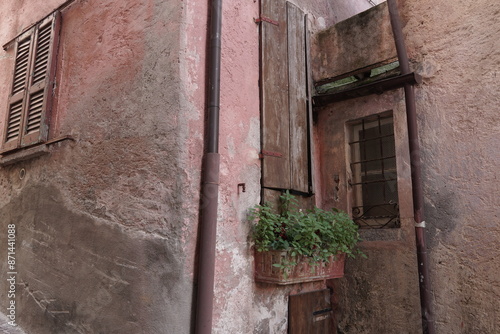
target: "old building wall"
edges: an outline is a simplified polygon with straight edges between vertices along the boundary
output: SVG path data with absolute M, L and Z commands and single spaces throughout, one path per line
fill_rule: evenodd
M 396 59 L 396 52 L 389 19 L 387 5 L 385 2 L 380 5 L 349 18 L 313 35 L 314 42 L 312 46 L 313 54 L 312 60 L 313 72 L 313 81 L 319 82 L 339 79 L 343 77 L 362 72 L 362 70 L 370 65 L 387 62 Z
M 6 245 L 8 224 L 16 224 L 18 274 L 16 287 L 17 321 L 30 333 L 187 333 L 192 329 L 197 245 L 200 175 L 204 136 L 207 3 L 196 1 L 133 1 L 76 0 L 64 10 L 58 59 L 56 97 L 49 138 L 71 135 L 72 139 L 48 146 L 49 154 L 0 167 L 0 245 Z M 495 181 L 498 156 L 493 136 L 498 132 L 496 79 L 498 64 L 498 5 L 485 0 L 476 6 L 424 1 L 401 3 L 408 46 L 414 69 L 425 78 L 417 93 L 424 173 L 432 279 L 438 330 L 443 333 L 492 333 L 498 325 L 498 261 L 495 255 L 498 185 Z M 259 201 L 260 189 L 259 68 L 258 1 L 223 5 L 221 96 L 221 174 L 218 221 L 214 317 L 214 333 L 287 333 L 287 295 L 326 287 L 324 282 L 283 287 L 253 283 L 253 259 L 248 236 L 247 210 Z M 369 256 L 367 260 L 348 261 L 347 277 L 332 284 L 339 307 L 338 327 L 345 333 L 415 332 L 419 330 L 415 259 L 409 200 L 405 204 L 404 228 L 388 237 L 370 234 L 362 246 Z M 331 167 L 339 162 L 326 158 L 341 142 L 322 140 L 332 131 L 342 131 L 335 112 L 348 113 L 353 107 L 346 102 L 319 115 L 318 142 L 318 205 L 339 207 L 331 193 Z M 62 0 L 22 2 L 8 0 L 0 3 L 0 12 L 9 14 L 0 21 L 0 44 L 4 44 L 61 4 Z M 391 109 L 397 112 L 400 143 L 405 143 L 402 93 L 398 92 L 375 99 L 368 97 L 356 100 L 357 115 Z M 338 19 L 330 2 L 294 1 L 308 14 L 311 30 L 327 27 Z M 14 56 L 12 47 L 0 53 L 0 134 L 3 129 Z M 316 63 L 315 80 L 338 75 L 328 71 L 340 64 L 350 66 L 349 59 L 335 64 L 335 51 L 326 37 L 323 58 Z M 7 262 L 1 262 L 0 306 L 6 311 L 7 294 L 6 283 Z M 402 163 L 400 183 L 408 188 L 407 164 Z M 372 47 L 361 50 L 377 56 Z M 1 248 L 0 256 L 5 259 L 7 248 Z M 378 45 L 390 45 L 387 37 Z
M 500 61 L 498 37 L 500 30 L 499 5 L 490 1 L 466 3 L 399 1 L 412 69 L 423 76 L 423 83 L 416 88 L 417 109 L 421 150 L 428 245 L 435 322 L 437 333 L 494 333 L 498 327 L 499 285 L 497 275 L 500 265 L 497 255 L 498 227 L 498 196 L 497 167 L 500 153 L 494 144 L 498 131 L 498 113 L 496 107 L 500 99 L 496 81 L 498 65 Z M 401 322 L 398 316 L 418 305 L 407 297 L 414 298 L 418 290 L 416 286 L 415 258 L 394 244 L 388 248 L 388 242 L 376 244 L 366 240 L 362 245 L 369 259 L 348 263 L 346 280 L 338 280 L 339 328 L 343 333 L 369 333 L 378 332 L 397 333 L 418 331 L 415 320 L 420 311 L 417 307 Z M 332 133 L 345 131 L 336 121 L 349 113 L 374 110 L 393 109 L 402 103 L 402 95 L 393 95 L 392 106 L 384 107 L 385 93 L 381 98 L 374 95 L 333 104 L 318 111 L 319 137 L 318 143 L 323 144 L 323 161 L 334 166 L 338 162 L 327 159 L 339 149 L 335 144 L 327 145 Z M 365 66 L 384 59 L 384 53 L 392 46 L 382 42 L 377 45 L 367 40 L 367 48 L 349 50 L 349 45 L 335 40 L 339 27 L 320 33 L 316 47 L 315 80 L 333 78 L 332 69 L 337 71 L 339 62 L 321 61 L 329 57 L 334 61 L 337 54 L 342 63 L 349 54 L 357 60 L 365 58 Z M 326 164 L 325 201 L 333 198 L 330 190 L 334 188 L 330 165 Z M 404 311 L 383 315 L 379 313 L 395 305 L 386 302 L 395 297 L 398 307 L 403 306 Z M 363 30 L 372 23 L 359 21 L 341 39 Z M 408 251 L 412 250 L 411 239 L 405 237 L 399 245 Z M 414 281 L 410 290 L 404 288 L 409 281 Z M 394 282 L 405 275 L 404 284 Z M 353 23 L 358 19 L 354 18 L 340 24 Z M 365 273 L 370 273 L 368 281 L 363 279 Z M 329 43 L 330 50 L 321 47 Z M 389 282 L 393 282 L 391 287 L 383 287 Z M 364 36 L 353 36 L 362 41 Z M 394 260 L 395 254 L 402 261 Z M 359 65 L 349 70 L 363 67 Z
M 221 116 L 221 140 L 220 144 L 221 164 L 221 181 L 220 185 L 215 282 L 214 333 L 240 333 L 271 334 L 286 333 L 288 329 L 288 294 L 314 290 L 324 287 L 324 283 L 300 284 L 290 287 L 279 287 L 275 285 L 254 282 L 253 251 L 249 238 L 250 226 L 247 217 L 248 210 L 260 201 L 261 187 L 261 163 L 258 156 L 261 146 L 259 87 L 259 25 L 255 24 L 254 19 L 259 17 L 259 9 L 258 2 L 241 3 L 234 5 L 223 4 L 222 41 Z M 331 9 L 326 2 L 319 1 L 291 1 L 309 15 L 309 28 L 314 30 L 328 22 L 332 22 Z M 201 29 L 188 34 L 195 36 L 206 33 Z M 242 187 L 238 188 L 238 183 L 245 183 L 246 192 L 242 193 Z
M 17 280 L 18 323 L 30 333 L 189 333 L 192 329 L 197 268 L 196 263 L 200 178 L 204 139 L 207 4 L 193 1 L 183 3 L 159 1 L 75 1 L 64 9 L 57 68 L 57 91 L 49 139 L 70 135 L 73 139 L 50 146 L 48 155 L 0 168 L 2 230 L 16 223 L 18 242 L 24 244 L 18 253 L 19 273 Z M 258 25 L 253 21 L 258 15 L 258 3 L 223 7 L 220 152 L 221 159 L 214 323 L 214 330 L 222 333 L 244 331 L 253 332 L 255 325 L 253 269 L 248 240 L 247 210 L 258 202 L 260 193 L 259 126 L 259 64 Z M 29 7 L 20 11 L 18 2 L 3 3 L 13 21 L 23 19 L 17 28 L 8 23 L 1 38 L 6 43 L 28 25 L 34 23 L 62 3 L 57 1 L 32 14 Z M 2 105 L 7 106 L 9 80 L 14 58 L 12 48 L 1 54 Z M 273 310 L 275 302 L 269 301 L 261 307 Z M 31 14 L 26 18 L 19 13 L 25 10 Z
M 428 225 L 428 237 L 437 331 L 441 333 L 495 333 L 500 327 L 499 317 L 500 297 L 498 242 L 500 237 L 498 212 L 499 202 L 498 166 L 500 161 L 500 152 L 496 143 L 499 131 L 498 107 L 500 100 L 498 85 L 498 72 L 500 61 L 500 46 L 498 37 L 500 33 L 500 3 L 486 0 L 482 1 L 457 3 L 420 1 L 418 4 L 407 0 L 402 8 L 409 54 L 414 63 L 413 68 L 425 78 L 423 84 L 417 91 L 417 108 L 419 117 L 422 163 L 424 180 L 426 221 Z
M 334 294 L 337 330 L 342 333 L 420 333 L 420 311 L 416 253 L 413 220 L 408 144 L 404 98 L 403 92 L 394 92 L 375 97 L 370 96 L 339 102 L 317 110 L 317 145 L 320 157 L 322 207 L 335 207 L 351 213 L 353 172 L 349 167 L 350 159 L 349 144 L 351 131 L 350 122 L 376 114 L 391 112 L 394 120 L 396 167 L 399 211 L 401 227 L 392 229 L 359 230 L 363 242 L 359 245 L 368 258 L 347 259 L 345 277 L 331 282 Z M 381 319 L 390 319 L 390 321 L 381 321 Z
M 333 8 L 333 14 L 336 23 L 340 22 L 353 16 L 361 12 L 368 10 L 374 6 L 380 4 L 386 0 L 338 0 L 330 3 Z
M 16 224 L 16 242 L 17 282 L 16 287 L 17 323 L 31 333 L 132 333 L 189 332 L 193 285 L 194 250 L 195 240 L 187 230 L 197 223 L 197 201 L 202 146 L 194 152 L 185 149 L 187 138 L 191 137 L 189 121 L 200 117 L 201 110 L 181 106 L 183 83 L 180 73 L 185 65 L 181 62 L 181 29 L 185 8 L 176 1 L 90 1 L 74 1 L 62 11 L 62 26 L 58 58 L 56 98 L 49 139 L 69 135 L 75 139 L 50 145 L 50 154 L 1 167 L 0 172 L 0 189 L 1 244 L 5 245 L 7 224 Z M 11 16 L 0 33 L 2 43 L 7 42 L 23 29 L 49 13 L 63 1 L 37 2 L 32 6 L 15 1 L 3 1 L 0 8 Z M 12 47 L 0 55 L 2 124 L 5 118 L 14 51 Z M 4 313 L 7 301 L 6 285 L 2 282 L 0 296 Z M 5 260 L 1 265 L 3 279 L 7 271 Z M 6 259 L 6 247 L 1 248 L 2 257 Z
M 216 247 L 213 325 L 213 333 L 229 333 L 234 332 L 251 333 L 256 320 L 253 313 L 254 307 L 253 263 L 248 241 L 249 225 L 247 221 L 247 209 L 259 202 L 260 192 L 260 164 L 259 155 L 260 149 L 259 78 L 259 54 L 258 25 L 253 21 L 258 15 L 258 2 L 241 2 L 229 4 L 224 2 L 222 7 L 221 62 L 220 123 L 220 133 L 219 152 L 221 157 Z M 205 45 L 199 44 L 198 38 L 206 35 L 206 29 L 195 24 L 199 18 L 199 12 L 193 12 L 190 19 L 193 23 L 193 30 L 188 34 L 190 42 L 186 49 L 198 57 L 203 57 Z M 204 97 L 200 94 L 195 98 L 199 103 L 204 104 Z M 199 92 L 204 91 L 204 82 L 199 82 Z M 193 51 L 193 45 L 198 45 L 197 49 Z M 202 131 L 199 126 L 196 131 Z

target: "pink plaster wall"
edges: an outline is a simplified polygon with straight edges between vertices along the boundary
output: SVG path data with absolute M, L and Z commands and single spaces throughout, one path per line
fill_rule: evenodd
M 20 302 L 26 310 L 19 322 L 30 331 L 48 333 L 76 328 L 80 330 L 111 333 L 109 326 L 126 333 L 156 333 L 171 331 L 177 333 L 189 332 L 192 319 L 191 309 L 197 238 L 200 175 L 204 136 L 207 4 L 201 2 L 123 1 L 78 0 L 64 10 L 57 70 L 57 97 L 50 128 L 51 136 L 72 135 L 76 142 L 54 145 L 49 156 L 20 163 L 0 171 L 1 205 L 3 216 L 20 225 L 19 237 L 27 241 L 27 251 L 19 256 L 33 276 L 24 271 L 19 279 L 31 287 Z M 246 221 L 246 210 L 258 202 L 260 189 L 260 166 L 258 27 L 253 21 L 258 15 L 258 2 L 224 7 L 221 88 L 221 133 L 220 138 L 221 170 L 215 312 L 213 325 L 220 333 L 235 332 L 242 328 L 252 329 L 257 320 L 253 313 L 253 269 L 247 241 L 249 227 Z M 57 324 L 48 323 L 50 316 L 46 308 L 69 308 L 72 303 L 77 306 Z M 1 54 L 1 70 L 6 81 L 12 68 L 13 50 Z M 12 8 L 10 17 L 17 21 L 20 3 L 4 2 L 5 8 Z M 27 206 L 33 214 L 30 223 L 25 222 L 22 208 Z M 40 307 L 40 300 L 54 300 L 46 307 Z M 24 167 L 27 177 L 19 181 L 19 172 Z M 246 192 L 242 193 L 237 183 L 246 183 Z M 3 105 L 7 104 L 7 93 L 0 96 Z M 45 264 L 41 268 L 36 262 L 42 256 Z M 37 196 L 50 201 L 32 202 Z M 50 13 L 51 8 L 39 9 L 45 15 Z M 61 274 L 58 280 L 53 280 L 54 271 Z M 247 316 L 241 317 L 237 310 L 243 310 Z M 272 302 L 262 307 L 273 308 Z M 22 17 L 28 22 L 34 18 Z
M 48 0 L 43 2 L 39 1 L 34 3 L 29 1 L 7 2 L 2 3 L 2 7 L 5 19 L 0 23 L 2 39 L 3 40 L 2 45 L 11 40 L 27 28 L 43 18 L 49 13 L 64 3 L 64 0 Z
M 249 332 L 256 320 L 252 315 L 253 303 L 252 293 L 253 287 L 253 267 L 247 241 L 249 228 L 246 218 L 247 209 L 258 202 L 260 189 L 260 162 L 258 154 L 260 148 L 259 103 L 259 63 L 258 26 L 254 22 L 254 18 L 258 16 L 258 2 L 247 2 L 234 5 L 223 4 L 221 78 L 220 130 L 219 150 L 221 157 L 219 195 L 219 204 L 215 284 L 214 317 L 214 333 Z M 200 18 L 206 16 L 207 8 L 198 2 L 188 2 L 184 10 L 185 17 L 181 49 L 184 56 L 181 62 L 181 75 L 185 89 L 180 100 L 191 112 L 187 142 L 189 149 L 189 164 L 194 166 L 194 161 L 198 160 L 202 154 L 205 100 L 205 72 L 206 27 L 200 24 Z M 193 237 L 197 231 L 197 224 L 192 224 L 186 230 L 186 251 L 194 255 L 195 241 Z M 191 179 L 198 179 L 199 169 L 186 169 L 187 177 Z M 245 183 L 246 188 L 245 194 L 238 188 L 238 183 Z M 185 204 L 197 207 L 197 203 Z
M 3 225 L 15 221 L 25 250 L 19 253 L 19 262 L 23 263 L 20 323 L 36 334 L 52 333 L 76 328 L 82 332 L 132 333 L 190 332 L 199 204 L 200 171 L 204 137 L 207 3 L 198 1 L 131 1 L 77 0 L 64 11 L 57 76 L 58 90 L 50 136 L 73 135 L 76 142 L 56 144 L 49 155 L 0 169 L 0 211 Z M 425 1 L 404 3 L 408 47 L 416 69 L 426 78 L 418 93 L 425 168 L 428 180 L 427 203 L 431 224 L 431 251 L 441 332 L 488 331 L 495 327 L 496 291 L 494 245 L 498 237 L 492 224 L 498 188 L 494 181 L 498 155 L 491 145 L 497 124 L 495 115 L 498 93 L 494 89 L 498 59 L 496 38 L 498 5 L 483 0 L 479 7 Z M 254 284 L 252 251 L 249 247 L 246 211 L 260 200 L 259 51 L 258 28 L 253 19 L 258 16 L 258 1 L 223 4 L 220 143 L 221 173 L 217 243 L 214 324 L 214 333 L 287 333 L 287 294 L 323 288 L 324 282 L 285 288 Z M 0 3 L 0 12 L 7 13 L 0 23 L 0 40 L 2 45 L 63 1 L 6 1 Z M 311 30 L 327 27 L 340 18 L 334 16 L 340 2 L 296 1 L 309 15 Z M 7 106 L 7 89 L 13 65 L 13 50 L 0 51 L 0 106 Z M 246 183 L 246 192 L 238 191 L 237 183 Z M 382 262 L 384 251 L 373 255 Z M 26 170 L 26 178 L 19 178 L 20 169 Z M 481 221 L 473 229 L 468 221 Z
M 191 131 L 189 120 L 197 119 L 203 123 L 203 107 L 199 105 L 188 106 L 187 77 L 182 77 L 181 28 L 185 19 L 184 5 L 174 1 L 119 1 L 77 0 L 64 10 L 58 59 L 56 101 L 51 122 L 51 137 L 70 134 L 76 140 L 51 146 L 49 155 L 0 168 L 0 203 L 1 229 L 11 222 L 18 226 L 18 241 L 24 245 L 18 252 L 19 271 L 17 300 L 19 307 L 18 323 L 30 333 L 81 332 L 159 333 L 171 330 L 177 333 L 190 331 L 194 257 L 186 249 L 194 250 L 196 241 L 193 231 L 197 225 L 201 140 L 188 151 L 187 140 L 202 132 L 202 125 Z M 1 12 L 10 13 L 3 26 L 23 21 L 0 31 L 0 37 L 6 43 L 26 24 L 49 14 L 59 3 L 40 1 L 32 13 L 24 2 L 5 1 L 0 4 Z M 13 62 L 13 49 L 0 52 L 0 103 L 5 114 Z M 192 72 L 204 73 L 203 52 L 200 60 Z M 203 99 L 203 84 L 199 87 L 197 99 Z M 205 36 L 201 36 L 196 45 L 204 45 Z M 202 10 L 196 17 L 206 17 Z M 21 179 L 20 170 L 27 172 Z M 2 299 L 7 300 L 3 288 Z

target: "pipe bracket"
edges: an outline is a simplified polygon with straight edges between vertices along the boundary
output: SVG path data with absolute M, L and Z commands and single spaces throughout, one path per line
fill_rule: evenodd
M 419 223 L 415 223 L 415 227 L 425 228 L 426 227 L 426 223 L 427 222 L 423 221 Z

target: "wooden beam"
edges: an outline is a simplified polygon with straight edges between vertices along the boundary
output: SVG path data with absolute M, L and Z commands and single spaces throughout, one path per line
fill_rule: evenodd
M 399 75 L 395 77 L 384 79 L 366 84 L 361 84 L 356 87 L 352 87 L 345 89 L 338 88 L 335 92 L 314 96 L 313 101 L 315 107 L 319 107 L 327 105 L 331 103 L 374 94 L 381 94 L 386 91 L 402 88 L 405 84 L 409 84 L 413 85 L 422 83 L 422 79 L 420 75 L 414 72 L 403 75 Z

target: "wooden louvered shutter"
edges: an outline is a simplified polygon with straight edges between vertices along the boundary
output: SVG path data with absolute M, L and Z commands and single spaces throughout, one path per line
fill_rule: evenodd
M 27 146 L 47 139 L 48 131 L 48 121 L 52 105 L 53 86 L 54 82 L 56 59 L 56 53 L 58 42 L 60 23 L 60 14 L 57 12 L 38 24 L 34 32 L 33 51 L 33 59 L 31 63 L 30 74 L 28 81 L 28 87 L 25 99 L 25 114 L 21 137 L 21 146 Z
M 9 150 L 18 147 L 20 144 L 21 136 L 20 131 L 22 127 L 24 106 L 25 102 L 25 95 L 29 70 L 30 66 L 33 35 L 32 31 L 31 31 L 20 36 L 15 43 L 16 47 L 15 64 L 11 94 L 9 99 L 9 103 L 4 140 L 3 150 Z
M 52 105 L 52 91 L 55 73 L 55 65 L 60 23 L 60 14 L 56 12 L 38 24 L 32 29 L 19 37 L 16 42 L 16 56 L 11 95 L 9 99 L 9 105 L 4 140 L 3 151 L 14 149 L 18 147 L 27 146 L 46 140 L 48 133 L 48 121 Z
M 269 189 L 290 189 L 306 194 L 312 192 L 310 133 L 310 106 L 308 102 L 309 92 L 306 40 L 306 16 L 301 9 L 289 2 L 281 0 L 263 0 L 261 9 L 262 21 L 261 25 L 262 43 L 261 53 L 262 65 L 262 80 L 261 84 L 262 96 L 262 127 L 263 187 Z

